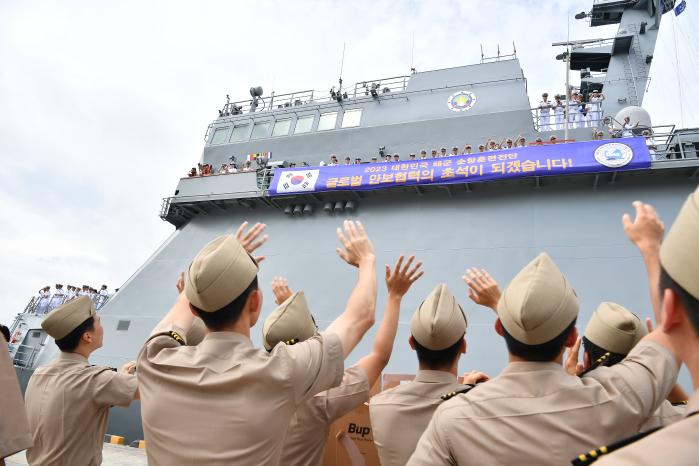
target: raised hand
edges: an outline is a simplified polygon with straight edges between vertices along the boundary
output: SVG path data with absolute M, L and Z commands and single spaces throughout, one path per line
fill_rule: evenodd
M 292 290 L 289 288 L 287 279 L 283 277 L 274 277 L 272 283 L 272 290 L 275 297 L 275 304 L 280 305 L 293 294 Z
M 392 271 L 389 265 L 385 264 L 385 280 L 389 296 L 393 296 L 401 298 L 405 295 L 413 283 L 419 279 L 425 272 L 421 270 L 422 262 L 418 261 L 412 268 L 410 267 L 416 256 L 410 256 L 407 262 L 403 266 L 404 256 L 401 254 Z
M 570 348 L 568 350 L 565 363 L 565 369 L 568 374 L 575 376 L 579 376 L 584 370 L 584 366 L 579 361 L 579 353 L 581 345 L 582 339 L 581 337 L 578 337 L 574 345 Z
M 179 295 L 180 294 L 183 292 L 184 288 L 184 272 L 181 272 L 176 282 L 176 287 L 178 291 Z
M 349 264 L 358 267 L 363 263 L 371 263 L 372 267 L 375 259 L 375 255 L 373 246 L 360 222 L 345 220 L 343 224 L 344 232 L 339 228 L 336 229 L 337 236 L 344 248 L 337 248 L 336 251 L 341 258 Z
M 268 235 L 264 235 L 259 239 L 260 235 L 266 227 L 267 224 L 257 223 L 246 232 L 244 230 L 248 227 L 248 222 L 244 221 L 239 227 L 235 235 L 236 238 L 247 252 L 251 254 L 268 240 Z M 254 259 L 258 264 L 264 260 L 266 256 L 254 256 Z
M 473 370 L 473 371 L 464 374 L 462 384 L 473 385 L 490 380 L 490 377 L 485 373 Z
M 469 268 L 466 274 L 462 278 L 469 288 L 468 295 L 471 300 L 477 304 L 496 310 L 501 293 L 496 281 L 492 278 L 485 269 Z
M 121 371 L 122 373 L 129 374 L 135 374 L 136 368 L 136 361 L 129 361 L 122 366 Z
M 633 205 L 636 211 L 636 217 L 632 223 L 629 213 L 625 213 L 622 218 L 623 227 L 626 234 L 630 241 L 642 251 L 650 249 L 659 248 L 664 234 L 664 225 L 657 214 L 655 210 L 651 205 L 643 203 L 639 201 L 635 201 Z

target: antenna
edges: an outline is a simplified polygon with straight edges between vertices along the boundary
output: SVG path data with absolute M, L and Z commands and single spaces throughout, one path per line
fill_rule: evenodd
M 500 53 L 499 42 L 497 45 L 497 56 L 499 60 L 500 57 Z
M 410 65 L 411 73 L 413 73 L 415 72 L 414 61 L 414 55 L 415 37 L 415 33 L 413 30 L 412 34 L 412 38 L 411 55 L 411 63 Z
M 484 59 L 484 55 L 482 43 L 480 44 L 481 54 L 481 63 L 483 63 Z
M 342 87 L 342 76 L 343 72 L 345 55 L 346 43 L 343 42 L 343 49 L 342 53 L 341 64 L 339 80 L 339 90 L 341 93 Z
M 516 52 L 517 54 L 515 42 L 513 40 L 513 52 L 515 59 L 516 57 Z

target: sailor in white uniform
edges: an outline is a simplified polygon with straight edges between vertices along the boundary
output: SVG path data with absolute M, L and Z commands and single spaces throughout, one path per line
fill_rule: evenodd
M 542 93 L 542 101 L 540 101 L 538 109 L 539 109 L 539 131 L 547 131 L 551 129 L 550 122 L 550 113 L 553 106 L 552 102 L 548 101 L 548 93 Z
M 569 128 L 577 128 L 577 120 L 579 116 L 579 106 L 577 98 L 578 95 L 577 92 L 574 92 L 568 101 L 568 122 Z
M 585 111 L 586 113 L 586 104 L 583 100 L 583 95 L 579 93 L 577 97 L 578 107 L 578 116 L 576 122 L 577 123 L 576 128 L 582 128 L 587 127 L 587 121 Z
M 632 124 L 630 120 L 630 117 L 626 116 L 623 123 L 622 128 L 622 137 L 632 137 L 634 136 L 633 131 L 633 129 L 640 125 L 638 121 L 636 124 Z
M 42 315 L 47 313 L 49 304 L 50 296 L 50 286 L 47 286 L 39 290 L 37 301 L 36 312 L 37 315 Z
M 560 95 L 556 95 L 555 100 L 553 104 L 554 110 L 554 114 L 555 130 L 564 130 L 565 114 L 565 106 L 562 100 Z
M 602 109 L 601 111 L 602 102 L 605 98 L 603 94 L 597 90 L 594 90 L 589 98 L 590 112 L 588 112 L 590 124 L 591 128 L 596 128 L 599 126 L 602 115 Z
M 49 310 L 52 310 L 62 305 L 65 300 L 65 293 L 63 289 L 63 284 L 56 284 L 55 286 L 56 288 L 50 300 L 49 305 Z

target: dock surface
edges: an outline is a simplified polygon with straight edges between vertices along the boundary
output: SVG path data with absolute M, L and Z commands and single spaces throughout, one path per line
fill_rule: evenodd
M 132 447 L 103 443 L 103 457 L 102 466 L 139 466 L 148 464 L 145 450 Z M 7 466 L 24 466 L 28 465 L 24 451 L 5 459 Z

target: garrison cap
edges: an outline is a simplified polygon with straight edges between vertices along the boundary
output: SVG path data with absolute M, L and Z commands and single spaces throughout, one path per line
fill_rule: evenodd
M 45 317 L 41 324 L 42 328 L 52 337 L 57 341 L 65 337 L 88 319 L 96 314 L 94 303 L 88 296 L 82 296 L 78 298 L 71 300 L 52 311 Z
M 316 334 L 317 328 L 314 320 L 311 314 L 303 291 L 298 291 L 289 297 L 268 316 L 263 325 L 262 334 L 264 347 L 270 352 L 279 342 L 288 342 L 293 340 L 296 342 L 304 341 Z
M 455 298 L 445 284 L 439 284 L 435 288 L 420 306 L 412 317 L 410 327 L 413 338 L 422 346 L 428 349 L 436 351 L 445 349 L 455 344 L 465 333 L 467 326 L 467 319 Z
M 675 282 L 696 299 L 699 299 L 699 246 L 696 241 L 696 237 L 699 232 L 699 186 L 693 193 L 689 195 L 662 244 L 660 254 L 660 260 L 664 269 Z
M 584 332 L 584 336 L 593 343 L 606 351 L 624 355 L 628 354 L 638 341 L 648 333 L 644 324 L 638 316 L 622 306 L 612 302 L 602 302 L 594 312 Z
M 208 331 L 203 321 L 200 317 L 195 317 L 193 321 L 190 329 L 186 335 L 186 344 L 189 346 L 195 346 L 199 344 L 204 338 L 207 335 Z
M 256 276 L 258 269 L 257 265 L 247 252 L 233 235 L 223 235 L 210 242 L 199 252 L 190 265 L 186 275 L 185 284 L 185 294 L 192 305 L 205 312 L 214 312 L 229 304 L 242 294 L 253 281 Z
M 537 345 L 550 341 L 562 333 L 577 317 L 579 309 L 579 302 L 572 287 L 556 266 L 547 253 L 542 252 L 516 275 L 503 292 L 497 307 L 497 312 L 502 324 L 509 334 L 519 342 L 530 345 Z

